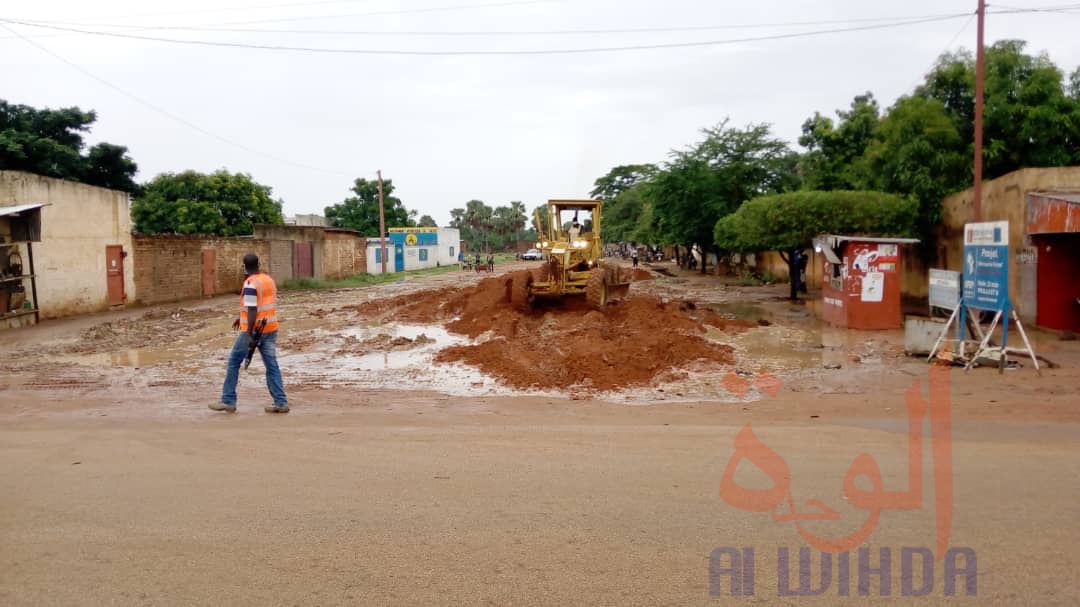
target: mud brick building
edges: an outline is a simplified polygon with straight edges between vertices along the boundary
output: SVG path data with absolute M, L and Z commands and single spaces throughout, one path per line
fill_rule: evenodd
M 34 316 L 9 310 L 0 315 L 0 328 L 31 323 L 38 318 L 45 319 L 103 311 L 133 302 L 135 287 L 131 254 L 132 248 L 130 202 L 128 193 L 19 171 L 0 171 L 0 217 L 0 235 L 5 241 L 0 247 L 0 263 L 3 267 L 5 292 L 21 288 L 21 300 L 36 290 L 36 297 L 28 297 Z M 14 213 L 4 214 L 3 208 L 34 207 L 26 212 L 37 213 L 40 232 L 32 242 L 17 234 L 19 219 Z M 22 276 L 13 276 L 12 268 L 22 265 Z M 33 258 L 33 277 L 29 276 L 31 253 Z
M 217 237 L 154 235 L 137 235 L 133 237 L 137 300 L 141 304 L 154 304 L 238 293 L 243 280 L 242 259 L 245 254 L 254 253 L 259 256 L 262 267 L 268 271 L 279 285 L 294 278 L 337 279 L 365 272 L 367 240 L 350 230 L 312 226 L 276 225 L 256 225 L 252 237 Z
M 1080 167 L 1022 169 L 983 184 L 981 221 L 1009 221 L 1009 296 L 1024 323 L 1052 330 L 1080 332 L 1080 229 Z M 964 224 L 972 222 L 973 192 L 968 190 L 946 198 L 943 204 L 943 218 L 935 267 L 958 271 L 962 270 Z

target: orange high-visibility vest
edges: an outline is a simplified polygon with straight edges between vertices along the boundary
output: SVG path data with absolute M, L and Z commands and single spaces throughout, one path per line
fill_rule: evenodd
M 260 324 L 265 318 L 267 322 L 262 333 L 270 333 L 278 330 L 278 323 L 276 315 L 276 284 L 268 274 L 263 273 L 251 274 L 246 278 L 245 283 L 250 282 L 256 290 L 257 304 L 256 325 Z M 240 304 L 241 309 L 240 318 L 240 331 L 248 331 L 248 310 L 244 303 L 244 295 L 242 289 Z

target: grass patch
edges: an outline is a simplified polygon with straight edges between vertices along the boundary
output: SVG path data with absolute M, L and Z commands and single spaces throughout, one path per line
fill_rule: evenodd
M 360 274 L 336 280 L 311 279 L 309 278 L 288 280 L 282 286 L 282 290 L 313 290 L 358 288 L 406 280 L 419 276 L 434 275 L 459 270 L 459 266 L 455 264 L 431 268 L 397 273 L 377 274 Z

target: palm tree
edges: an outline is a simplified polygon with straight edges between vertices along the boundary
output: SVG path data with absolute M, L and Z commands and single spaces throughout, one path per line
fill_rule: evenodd
M 527 222 L 526 207 L 521 201 L 513 201 L 511 204 L 511 227 L 515 234 L 515 241 L 520 240 L 520 233 L 524 228 Z
M 470 200 L 466 205 L 464 216 L 464 220 L 474 232 L 474 237 L 478 239 L 482 239 L 485 251 L 487 248 L 487 231 L 491 229 L 493 210 L 480 200 Z

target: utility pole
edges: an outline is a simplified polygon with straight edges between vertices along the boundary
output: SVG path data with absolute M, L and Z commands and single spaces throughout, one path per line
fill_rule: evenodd
M 381 260 L 381 270 L 384 275 L 387 271 L 387 258 L 386 235 L 384 208 L 383 185 L 381 174 L 381 170 L 377 171 L 378 181 L 379 211 L 380 238 Z
M 977 24 L 977 39 L 975 93 L 974 156 L 973 222 L 978 222 L 982 220 L 981 206 L 983 163 L 983 103 L 985 58 L 984 53 L 984 38 L 985 0 L 978 0 Z

